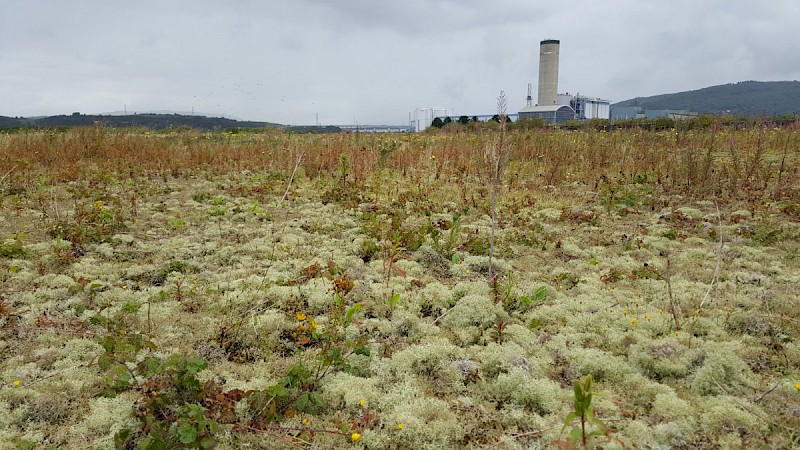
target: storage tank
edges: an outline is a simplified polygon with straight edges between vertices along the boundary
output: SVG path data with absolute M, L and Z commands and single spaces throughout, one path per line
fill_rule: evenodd
M 558 72 L 560 40 L 547 39 L 540 42 L 539 78 L 538 85 L 538 105 L 541 106 L 557 105 Z
M 573 96 L 567 93 L 568 94 L 558 94 L 557 97 L 557 105 L 563 105 L 570 106 L 573 100 Z

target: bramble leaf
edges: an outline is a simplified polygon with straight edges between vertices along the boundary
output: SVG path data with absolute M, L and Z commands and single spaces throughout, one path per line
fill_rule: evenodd
M 191 424 L 184 424 L 178 427 L 177 432 L 180 442 L 186 444 L 194 443 L 197 439 L 197 430 L 195 426 Z

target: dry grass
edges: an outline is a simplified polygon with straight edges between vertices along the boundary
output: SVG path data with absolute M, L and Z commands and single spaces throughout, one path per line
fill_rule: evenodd
M 799 437 L 800 326 L 795 288 L 800 281 L 800 159 L 797 127 L 679 131 L 510 131 L 505 138 L 510 157 L 499 190 L 494 264 L 503 276 L 487 281 L 491 228 L 491 166 L 483 156 L 498 141 L 494 132 L 398 135 L 156 132 L 96 128 L 0 134 L 0 447 L 61 445 L 66 448 L 112 448 L 115 432 L 138 425 L 133 413 L 144 379 L 112 399 L 100 396 L 109 374 L 98 366 L 104 318 L 148 337 L 157 350 L 139 349 L 134 356 L 199 355 L 211 362 L 202 377 L 217 380 L 226 392 L 270 387 L 296 363 L 317 364 L 318 349 L 308 335 L 312 317 L 322 330 L 332 321 L 333 292 L 347 282 L 346 305 L 362 304 L 344 333 L 350 338 L 367 339 L 370 355 L 348 355 L 349 371 L 331 369 L 314 386 L 326 403 L 317 414 L 303 415 L 315 428 L 357 427 L 359 444 L 337 432 L 308 435 L 299 415 L 285 420 L 280 438 L 229 428 L 219 436 L 221 449 L 245 446 L 404 448 L 547 448 L 559 435 L 574 379 L 591 373 L 596 381 L 594 411 L 629 448 L 793 448 Z M 227 412 L 242 420 L 256 414 L 242 402 Z

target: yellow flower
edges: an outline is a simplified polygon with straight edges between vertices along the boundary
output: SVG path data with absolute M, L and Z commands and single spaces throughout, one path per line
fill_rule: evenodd
M 15 387 L 19 387 L 21 385 L 21 381 L 17 379 L 18 380 L 13 380 L 12 385 Z
M 312 330 L 316 330 L 318 326 L 314 319 L 311 319 L 310 321 L 310 325 Z
M 305 321 L 307 317 L 306 314 L 305 314 L 301 312 L 297 312 L 296 315 L 297 320 L 303 322 L 301 321 Z
M 679 331 L 676 330 L 674 333 L 676 336 L 679 336 Z
M 308 419 L 307 418 L 303 418 L 301 421 L 301 424 L 306 425 L 308 423 Z
M 355 432 L 351 434 L 351 438 L 352 442 L 358 442 L 360 439 L 362 434 Z
M 631 318 L 631 323 L 635 325 L 637 321 L 637 318 L 633 317 L 635 318 Z
M 397 429 L 400 430 L 402 430 L 404 427 L 403 423 L 398 423 L 397 425 Z M 800 384 L 799 384 L 795 387 L 800 386 Z M 800 387 L 798 387 L 798 390 L 800 390 Z
M 432 154 L 431 157 L 432 160 L 435 160 L 436 158 L 436 156 Z
M 794 385 L 795 389 L 799 392 L 800 392 L 800 383 L 798 383 Z
M 365 405 L 365 400 L 363 399 L 361 399 L 359 403 L 361 407 L 364 407 Z
M 663 314 L 663 309 L 659 308 L 658 312 L 659 314 Z
M 627 316 L 629 313 L 626 309 L 623 313 L 623 315 Z
M 649 321 L 651 320 L 651 316 L 647 315 L 646 317 L 645 315 L 645 319 Z

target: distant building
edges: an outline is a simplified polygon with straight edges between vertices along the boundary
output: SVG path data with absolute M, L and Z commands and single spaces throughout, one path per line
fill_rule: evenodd
M 653 119 L 662 117 L 666 117 L 672 119 L 686 119 L 698 116 L 698 113 L 686 110 L 653 109 L 649 110 L 640 106 L 613 106 L 611 109 L 611 121 L 638 119 Z
M 557 93 L 559 64 L 560 40 L 546 39 L 540 42 L 539 67 L 538 104 L 533 105 L 531 84 L 528 87 L 527 106 L 519 111 L 519 119 L 536 118 L 545 120 L 551 124 L 562 124 L 571 120 L 609 119 L 610 115 L 610 101 L 601 98 Z
M 528 106 L 521 109 L 518 114 L 519 119 L 523 119 L 536 118 L 545 120 L 549 123 L 554 124 L 562 124 L 567 121 L 575 119 L 575 112 L 570 106 L 564 105 L 547 105 L 543 106 Z
M 633 106 L 611 106 L 611 120 L 628 120 L 645 118 L 644 109 L 645 108 Z
M 575 115 L 576 119 L 581 120 L 604 119 L 607 120 L 610 118 L 610 100 L 579 95 L 575 95 L 572 99 L 570 104 L 575 111 Z
M 447 108 L 429 107 L 424 107 L 422 108 L 416 108 L 410 115 L 410 123 L 411 131 L 417 132 L 422 131 L 431 126 L 434 118 L 452 116 L 452 110 Z

